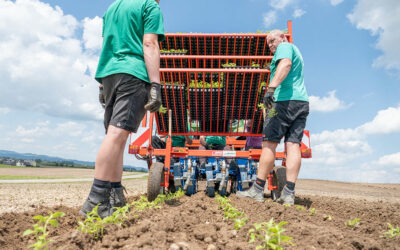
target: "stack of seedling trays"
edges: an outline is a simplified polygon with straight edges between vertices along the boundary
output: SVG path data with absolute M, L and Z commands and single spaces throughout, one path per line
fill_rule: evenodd
M 161 94 L 162 100 L 162 106 L 168 109 L 172 109 L 172 133 L 186 133 L 188 127 L 187 123 L 188 119 L 187 114 L 187 109 L 186 102 L 187 104 L 186 95 L 186 89 L 185 85 L 168 85 L 164 84 L 166 85 L 162 85 L 162 90 Z M 156 112 L 156 118 L 159 124 L 159 132 L 164 133 L 168 133 L 168 125 L 169 123 L 168 112 L 164 113 Z
M 251 131 L 246 131 L 255 134 L 261 134 L 263 127 L 263 112 L 258 106 L 265 92 L 265 86 L 269 81 L 269 73 L 260 70 L 266 68 L 272 58 L 266 40 L 268 34 L 190 34 L 176 33 L 178 34 L 167 34 L 165 40 L 160 43 L 161 55 L 161 68 L 164 68 L 161 75 L 161 82 L 185 82 L 181 87 L 175 85 L 163 87 L 163 104 L 165 108 L 173 110 L 172 119 L 172 133 L 178 134 L 190 132 L 197 134 L 211 134 L 215 135 L 236 133 L 231 126 L 245 120 L 253 120 Z M 168 133 L 168 114 L 156 114 L 160 133 L 164 134 Z M 190 121 L 191 130 L 187 130 Z M 210 71 L 215 68 L 218 72 Z M 287 34 L 289 39 L 291 34 Z

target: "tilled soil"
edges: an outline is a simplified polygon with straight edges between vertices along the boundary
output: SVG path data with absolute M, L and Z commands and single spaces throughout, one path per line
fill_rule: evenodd
M 50 208 L 46 207 L 40 207 L 33 211 L 28 211 L 21 213 L 5 213 L 0 216 L 0 249 L 24 249 L 34 242 L 33 236 L 22 237 L 23 231 L 31 227 L 34 222 L 32 216 L 40 214 L 45 215 L 49 210 L 66 212 L 66 216 L 59 219 L 60 225 L 57 229 L 51 228 L 50 238 L 54 240 L 50 245 L 50 249 L 197 249 L 254 249 L 257 244 L 249 244 L 248 230 L 252 227 L 252 223 L 266 222 L 273 218 L 276 222 L 287 221 L 285 235 L 292 237 L 296 246 L 282 245 L 288 249 L 400 249 L 400 237 L 389 239 L 381 238 L 382 233 L 388 230 L 387 221 L 396 226 L 400 225 L 400 203 L 394 202 L 371 201 L 311 195 L 298 195 L 295 206 L 287 207 L 274 203 L 268 196 L 263 204 L 247 199 L 239 199 L 233 194 L 229 197 L 232 205 L 245 213 L 249 220 L 245 226 L 238 231 L 234 230 L 232 222 L 224 219 L 223 213 L 215 199 L 208 197 L 201 191 L 190 197 L 185 196 L 178 200 L 168 202 L 159 209 L 153 208 L 141 213 L 136 217 L 131 217 L 123 228 L 113 225 L 107 226 L 103 238 L 97 240 L 76 230 L 78 226 L 78 208 L 59 206 Z M 353 227 L 345 226 L 345 220 L 360 218 L 360 225 Z M 315 208 L 315 214 L 310 216 L 308 208 Z M 325 219 L 328 215 L 334 218 L 331 220 Z M 137 195 L 128 200 L 138 199 Z

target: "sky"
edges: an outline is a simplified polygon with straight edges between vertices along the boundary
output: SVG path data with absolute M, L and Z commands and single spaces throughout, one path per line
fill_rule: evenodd
M 317 179 L 341 181 L 380 183 L 400 183 L 400 43 L 400 14 L 400 0 L 201 0 L 161 0 L 160 5 L 164 18 L 164 24 L 166 32 L 193 32 L 212 33 L 235 32 L 254 32 L 258 30 L 287 29 L 287 20 L 292 20 L 294 44 L 301 50 L 305 65 L 305 81 L 310 100 L 311 111 L 305 128 L 310 130 L 313 159 L 303 159 L 299 177 Z M 113 0 L 20 0 L 14 1 L 0 0 L 0 150 L 10 150 L 22 153 L 43 154 L 77 160 L 94 161 L 98 150 L 104 136 L 103 111 L 98 101 L 98 86 L 94 77 L 102 41 L 101 34 L 102 16 Z M 124 165 L 145 166 L 144 162 L 139 161 L 125 151 Z

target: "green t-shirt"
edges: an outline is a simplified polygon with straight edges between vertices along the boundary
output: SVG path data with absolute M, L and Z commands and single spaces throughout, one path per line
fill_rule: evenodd
M 155 0 L 116 0 L 108 9 L 104 15 L 103 20 L 103 44 L 95 79 L 101 83 L 101 78 L 118 73 L 125 73 L 133 75 L 149 83 L 149 78 L 145 64 L 143 52 L 143 38 L 144 34 L 151 33 L 158 34 L 158 38 L 159 42 L 165 39 L 164 30 L 163 17 L 159 7 Z
M 172 147 L 185 147 L 186 140 L 185 136 L 173 135 L 171 136 L 172 142 Z
M 274 97 L 276 101 L 284 101 L 293 100 L 308 101 L 308 95 L 305 87 L 304 82 L 303 70 L 304 64 L 302 56 L 300 52 L 296 46 L 292 44 L 287 42 L 283 42 L 278 46 L 275 54 L 272 60 L 270 68 L 271 70 L 271 80 L 274 76 L 280 59 L 289 58 L 292 63 L 291 69 L 287 76 L 281 84 L 276 88 L 275 92 Z
M 226 137 L 224 136 L 207 136 L 206 138 L 206 142 L 207 144 L 218 145 L 224 145 L 225 147 L 226 143 Z

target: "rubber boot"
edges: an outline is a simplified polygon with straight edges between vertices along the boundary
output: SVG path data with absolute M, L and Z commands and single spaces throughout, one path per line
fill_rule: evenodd
M 113 211 L 110 202 L 111 185 L 108 186 L 104 188 L 97 187 L 93 185 L 87 199 L 84 203 L 81 210 L 80 209 L 80 214 L 86 217 L 88 212 L 89 214 L 98 204 L 98 209 L 97 211 L 100 218 L 104 218 L 109 216 L 112 215 Z
M 126 204 L 126 200 L 124 195 L 124 191 L 126 192 L 125 188 L 124 187 L 121 187 L 117 188 L 111 188 L 110 199 L 110 204 L 112 208 L 117 207 L 124 207 Z

